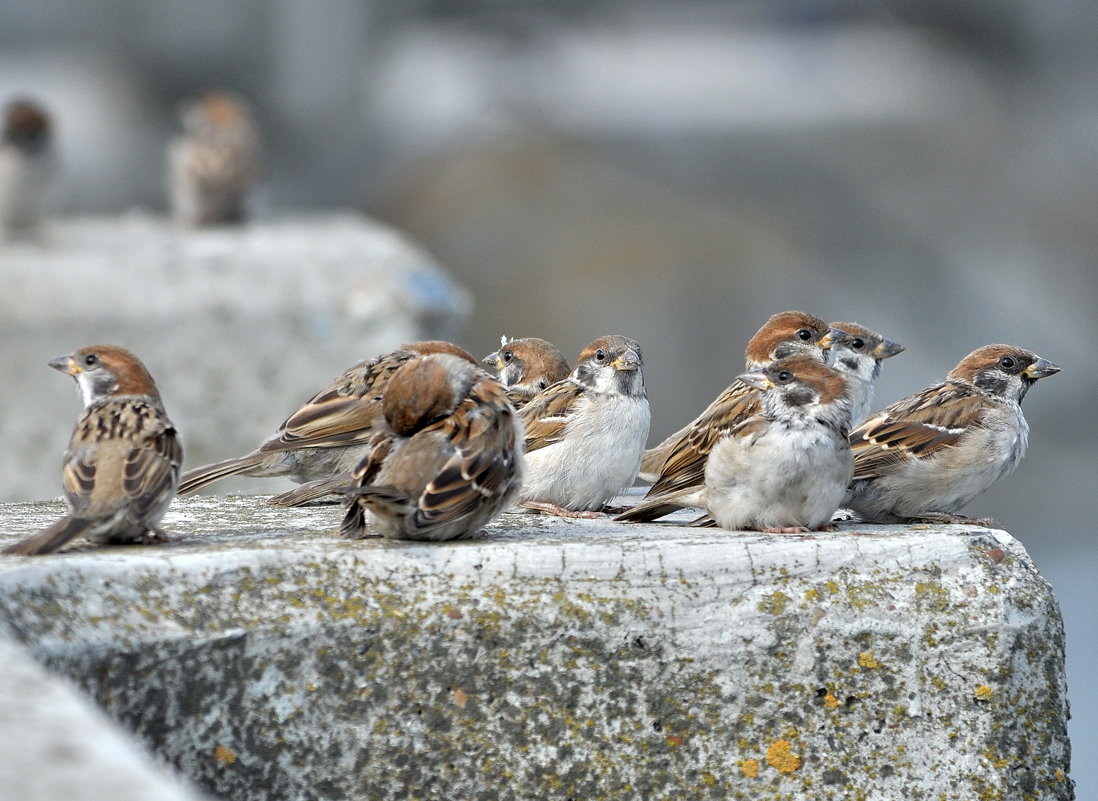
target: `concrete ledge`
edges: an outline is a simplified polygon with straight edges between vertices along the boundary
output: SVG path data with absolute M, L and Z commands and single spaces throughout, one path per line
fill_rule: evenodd
M 81 550 L 43 559 L 0 558 L 0 620 L 37 660 L 73 680 L 142 741 L 209 792 L 231 799 L 916 799 L 1072 799 L 1061 620 L 1056 600 L 1020 544 L 1004 532 L 962 525 L 911 529 L 871 526 L 818 535 L 774 536 L 509 515 L 476 540 L 439 544 L 338 540 L 338 507 L 281 510 L 265 506 L 261 497 L 184 498 L 168 516 L 165 527 L 188 538 L 168 546 Z M 45 523 L 63 507 L 50 503 L 5 506 L 3 544 Z M 0 730 L 14 723 L 0 708 Z

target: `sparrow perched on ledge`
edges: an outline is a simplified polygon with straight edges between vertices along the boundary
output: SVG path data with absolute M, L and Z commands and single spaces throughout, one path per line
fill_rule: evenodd
M 298 505 L 336 492 L 349 484 L 352 470 L 365 453 L 374 434 L 376 421 L 381 418 L 384 387 L 396 370 L 409 360 L 430 353 L 449 353 L 476 364 L 474 356 L 450 342 L 431 340 L 406 345 L 392 352 L 358 363 L 345 371 L 285 420 L 275 433 L 252 452 L 244 456 L 189 470 L 184 474 L 179 493 L 185 495 L 215 481 L 234 475 L 257 477 L 287 477 L 303 486 L 271 499 L 275 505 Z
M 833 343 L 828 352 L 827 363 L 846 376 L 850 389 L 853 406 L 852 421 L 857 424 L 871 412 L 876 380 L 879 376 L 883 361 L 904 351 L 904 347 L 857 323 L 835 322 L 830 326 L 849 335 Z
M 650 427 L 650 411 L 643 380 L 641 347 L 632 339 L 611 334 L 597 339 L 582 351 L 570 376 L 546 388 L 518 413 L 525 430 L 526 474 L 518 501 L 527 508 L 565 516 L 592 516 L 635 480 Z
M 641 502 L 615 519 L 627 522 L 651 521 L 684 507 L 701 505 L 707 459 L 715 444 L 742 421 L 761 411 L 761 395 L 758 389 L 737 379 L 691 423 L 645 454 L 641 472 L 642 479 L 651 477 L 654 483 Z M 811 315 L 796 310 L 773 315 L 749 341 L 745 354 L 747 370 L 755 370 L 778 359 L 794 355 L 804 355 L 822 363 L 826 357 L 825 351 L 846 334 Z
M 0 231 L 18 231 L 35 228 L 46 212 L 57 171 L 57 158 L 53 144 L 51 117 L 44 107 L 26 98 L 12 101 L 5 107 L 0 135 Z
M 738 378 L 761 393 L 762 411 L 739 423 L 715 444 L 706 463 L 703 505 L 718 525 L 729 530 L 752 529 L 775 533 L 791 533 L 819 529 L 829 524 L 853 475 L 853 459 L 848 439 L 851 405 L 849 380 L 839 372 L 805 355 L 776 360 L 764 368 L 743 374 Z
M 431 354 L 410 360 L 394 372 L 383 391 L 382 407 L 385 425 L 379 425 L 366 455 L 354 470 L 352 487 L 345 489 L 347 509 L 340 533 L 347 538 L 362 538 L 367 530 L 391 538 L 439 541 L 453 539 L 481 529 L 507 507 L 518 489 L 522 472 L 522 429 L 500 383 L 464 358 L 446 354 Z
M 508 339 L 504 335 L 499 349 L 487 355 L 482 361 L 498 370 L 499 379 L 516 409 L 521 409 L 535 396 L 550 385 L 567 377 L 571 369 L 559 349 L 551 343 L 543 339 L 535 338 Z
M 222 92 L 211 92 L 183 104 L 180 111 L 183 133 L 169 144 L 167 154 L 170 205 L 173 217 L 183 225 L 194 226 L 238 222 L 244 219 L 246 195 L 259 175 L 261 144 L 259 131 L 248 107 L 241 99 Z
M 183 453 L 176 430 L 168 418 L 154 382 L 142 363 L 130 352 L 114 346 L 96 344 L 50 362 L 49 366 L 75 377 L 84 406 L 65 453 L 62 477 L 64 491 L 72 511 L 50 527 L 7 549 L 3 553 L 35 555 L 54 552 L 80 534 L 98 544 L 154 542 L 164 537 L 158 526 L 176 493 Z
M 855 473 L 844 504 L 865 520 L 884 522 L 915 520 L 946 522 L 958 519 L 957 511 L 1018 466 L 1027 446 L 1028 428 L 1020 403 L 1036 380 L 1059 373 L 1061 368 L 1030 351 L 1009 345 L 996 344 L 980 347 L 968 355 L 941 382 L 893 404 L 866 419 L 850 435 L 855 461 Z

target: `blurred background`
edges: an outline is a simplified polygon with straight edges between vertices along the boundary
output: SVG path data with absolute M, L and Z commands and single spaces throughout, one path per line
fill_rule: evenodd
M 1040 384 L 1026 399 L 1032 447 L 1019 472 L 970 506 L 970 514 L 993 516 L 1024 543 L 1061 599 L 1068 635 L 1068 665 L 1079 798 L 1096 796 L 1098 765 L 1087 760 L 1098 736 L 1098 632 L 1092 622 L 1098 489 L 1093 452 L 1098 369 L 1087 338 L 1098 321 L 1098 4 L 1076 0 L 1051 5 L 1030 0 L 830 2 L 826 0 L 589 2 L 480 1 L 223 0 L 8 0 L 0 5 L 0 102 L 24 92 L 41 98 L 55 113 L 65 174 L 64 212 L 73 215 L 120 213 L 135 207 L 164 211 L 162 153 L 180 99 L 215 86 L 237 91 L 253 103 L 268 142 L 260 205 L 269 212 L 356 208 L 406 230 L 448 268 L 475 300 L 458 340 L 480 357 L 495 348 L 501 335 L 548 337 L 572 359 L 587 342 L 610 331 L 635 337 L 643 346 L 656 441 L 691 418 L 742 369 L 744 343 L 771 312 L 798 307 L 830 320 L 855 320 L 907 345 L 907 352 L 886 364 L 876 397 L 881 406 L 939 379 L 967 352 L 990 341 L 1024 345 L 1062 365 L 1064 373 Z M 290 408 L 255 423 L 258 443 Z M 53 487 L 56 464 L 33 465 Z M 335 358 L 348 365 L 370 353 Z

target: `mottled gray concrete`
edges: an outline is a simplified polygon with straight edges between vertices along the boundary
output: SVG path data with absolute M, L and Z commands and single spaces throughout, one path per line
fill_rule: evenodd
M 4 668 L 0 681 L 0 798 L 10 801 L 198 801 L 205 796 L 188 787 L 155 762 L 146 751 L 65 680 L 49 674 L 11 641 L 0 635 L 0 663 Z
M 1020 544 L 1004 532 L 965 525 L 906 528 L 844 525 L 839 532 L 787 536 L 508 515 L 475 540 L 441 544 L 339 540 L 339 508 L 271 509 L 259 497 L 198 497 L 175 504 L 164 525 L 183 540 L 163 546 L 72 550 L 49 558 L 0 558 L 0 619 L 36 660 L 71 678 L 137 737 L 202 787 L 225 799 L 816 799 L 1071 799 L 1062 627 L 1057 601 Z M 51 503 L 5 506 L 3 544 L 49 520 L 62 506 Z
M 0 501 L 49 497 L 60 491 L 60 458 L 79 410 L 71 380 L 45 367 L 47 360 L 85 345 L 105 342 L 129 347 L 144 361 L 159 385 L 168 413 L 182 433 L 188 467 L 244 454 L 266 438 L 293 411 L 348 367 L 406 342 L 424 338 L 454 338 L 471 307 L 471 299 L 426 252 L 395 229 L 350 211 L 319 214 L 290 213 L 241 225 L 188 231 L 156 216 L 136 212 L 124 216 L 66 219 L 50 222 L 38 239 L 0 244 L 0 331 L 4 344 L 4 381 L 0 386 L 0 435 L 7 457 L 0 464 Z M 282 491 L 293 484 L 239 480 L 218 484 L 218 490 Z

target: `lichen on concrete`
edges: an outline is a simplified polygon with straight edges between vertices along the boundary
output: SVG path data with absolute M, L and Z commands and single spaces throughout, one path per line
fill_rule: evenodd
M 848 526 L 835 533 L 783 536 L 508 515 L 476 539 L 442 544 L 339 540 L 337 506 L 276 510 L 254 496 L 183 500 L 165 522 L 188 537 L 167 546 L 79 550 L 47 559 L 0 559 L 0 620 L 35 658 L 73 679 L 156 753 L 216 796 L 235 799 L 869 799 L 1071 799 L 1062 627 L 1055 599 L 1019 543 L 1004 532 L 971 526 L 905 528 Z

